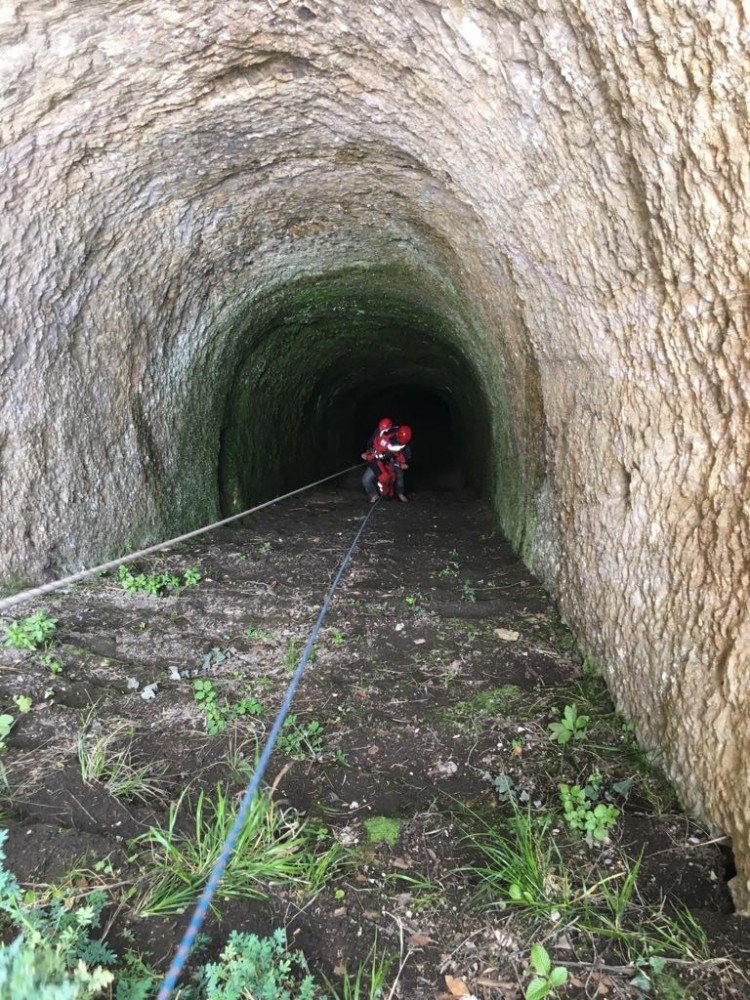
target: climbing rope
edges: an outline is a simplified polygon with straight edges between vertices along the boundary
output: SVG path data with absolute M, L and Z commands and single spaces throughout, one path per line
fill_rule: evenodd
M 157 1000 L 168 1000 L 172 993 L 183 970 L 193 945 L 207 914 L 209 907 L 243 826 L 262 779 L 307 664 L 320 629 L 338 585 L 350 561 L 357 544 L 379 503 L 372 506 L 356 533 L 331 584 L 301 656 L 252 777 L 245 790 L 236 817 L 219 856 L 197 904 L 168 971 L 157 995 Z
M 362 462 L 345 469 L 231 516 L 168 540 L 68 576 L 64 578 L 30 589 L 0 600 L 0 612 L 15 605 L 69 586 L 99 573 L 113 569 L 147 555 L 170 548 L 178 544 L 201 535 L 298 494 L 359 468 Z

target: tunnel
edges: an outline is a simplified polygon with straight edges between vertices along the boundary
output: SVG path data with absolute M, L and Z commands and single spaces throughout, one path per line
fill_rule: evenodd
M 750 811 L 748 698 L 750 498 L 748 411 L 748 25 L 740 5 L 543 0 L 420 0 L 412 5 L 270 0 L 190 6 L 181 0 L 43 4 L 8 6 L 0 23 L 3 122 L 2 304 L 0 430 L 0 574 L 5 580 L 44 579 L 191 528 L 358 461 L 365 433 L 384 406 L 415 425 L 414 489 L 471 488 L 489 500 L 501 529 L 557 601 L 585 653 L 600 662 L 618 705 L 675 783 L 686 807 L 732 837 L 739 873 L 733 887 L 739 909 L 750 907 Z
M 221 508 L 227 515 L 358 462 L 378 420 L 386 413 L 397 423 L 412 424 L 415 435 L 414 460 L 409 479 L 415 487 L 461 489 L 467 482 L 478 492 L 486 492 L 491 451 L 489 409 L 475 364 L 460 347 L 460 317 L 441 312 L 418 295 L 418 275 L 399 288 L 393 275 L 349 274 L 308 283 L 286 295 L 281 308 L 256 328 L 248 316 L 230 369 L 218 460 Z

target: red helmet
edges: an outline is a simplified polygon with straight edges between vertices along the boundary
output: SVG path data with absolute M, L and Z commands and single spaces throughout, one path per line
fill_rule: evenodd
M 409 425 L 401 425 L 396 432 L 396 438 L 399 444 L 406 445 L 412 438 L 412 431 Z
M 388 417 L 384 417 L 379 421 L 378 426 L 378 431 L 382 431 L 381 432 L 390 430 L 393 425 L 393 421 Z

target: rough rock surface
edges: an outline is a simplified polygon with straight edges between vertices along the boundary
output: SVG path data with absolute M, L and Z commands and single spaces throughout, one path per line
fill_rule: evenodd
M 503 526 L 550 587 L 587 648 L 605 664 L 613 690 L 646 744 L 659 749 L 687 805 L 731 835 L 740 871 L 734 896 L 750 908 L 750 717 L 748 706 L 750 491 L 747 330 L 750 43 L 747 5 L 735 0 L 687 5 L 676 0 L 412 0 L 300 0 L 8 2 L 0 6 L 1 207 L 0 573 L 32 575 L 86 562 L 105 552 L 209 517 L 218 509 L 220 480 L 226 506 L 249 496 L 242 462 L 261 462 L 269 490 L 305 468 L 306 424 L 323 419 L 319 399 L 331 381 L 344 402 L 370 378 L 401 370 L 443 388 L 470 435 L 480 397 L 490 413 L 489 427 L 474 437 Z M 262 426 L 241 428 L 258 394 L 295 444 L 285 456 Z

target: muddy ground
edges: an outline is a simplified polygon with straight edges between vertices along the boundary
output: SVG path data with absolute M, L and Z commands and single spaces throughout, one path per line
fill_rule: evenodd
M 582 658 L 549 598 L 494 528 L 487 504 L 467 497 L 419 494 L 410 505 L 380 504 L 338 592 L 293 709 L 296 720 L 268 772 L 276 814 L 315 831 L 310 850 L 337 848 L 336 862 L 310 886 L 253 882 L 255 898 L 221 899 L 195 961 L 215 958 L 232 927 L 264 934 L 281 925 L 314 971 L 339 984 L 343 968 L 355 969 L 374 945 L 393 960 L 383 995 L 422 1000 L 471 994 L 483 1000 L 520 998 L 530 979 L 529 947 L 542 942 L 570 977 L 557 996 L 748 998 L 746 922 L 733 915 L 726 881 L 732 868 L 729 848 L 681 812 L 676 796 L 635 743 L 630 727 L 613 711 L 593 663 Z M 170 807 L 184 792 L 175 830 L 187 837 L 199 793 L 209 802 L 220 782 L 234 795 L 241 790 L 334 571 L 368 507 L 357 493 L 327 491 L 292 500 L 134 568 L 143 572 L 199 570 L 200 582 L 164 596 L 127 593 L 111 574 L 22 610 L 25 615 L 43 606 L 58 625 L 46 651 L 0 651 L 0 708 L 16 718 L 1 759 L 7 776 L 3 807 L 10 868 L 38 901 L 103 888 L 108 894 L 106 939 L 131 965 L 164 971 L 190 913 L 183 907 L 153 915 L 155 867 L 144 833 L 167 822 Z M 513 809 L 530 819 L 554 854 L 540 891 L 551 904 L 536 908 L 504 879 L 487 884 L 474 837 L 513 827 Z M 621 811 L 608 842 L 589 845 L 563 821 L 558 785 L 580 783 L 599 772 L 602 798 Z M 619 886 L 640 858 L 634 892 L 611 934 L 594 933 L 580 908 L 556 906 L 558 897 L 602 907 L 605 886 Z M 567 704 L 590 717 L 582 738 L 561 747 L 547 730 Z M 636 936 L 662 913 L 685 927 L 684 907 L 695 921 L 673 944 Z M 210 735 L 194 681 L 211 681 L 221 731 Z M 141 777 L 116 789 L 110 754 Z M 81 769 L 101 749 L 100 781 Z M 669 960 L 658 976 L 648 962 L 655 955 Z M 24 713 L 13 699 L 20 695 L 32 701 Z M 638 964 L 651 982 L 637 986 Z

